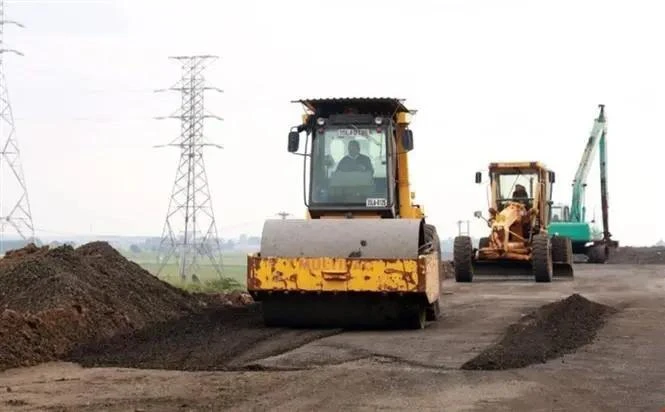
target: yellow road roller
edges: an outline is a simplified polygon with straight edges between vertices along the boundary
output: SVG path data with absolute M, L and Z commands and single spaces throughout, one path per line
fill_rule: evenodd
M 288 137 L 288 151 L 301 156 L 304 162 L 304 197 L 307 213 L 304 219 L 271 219 L 264 223 L 259 253 L 248 254 L 247 290 L 255 300 L 261 302 L 264 321 L 267 326 L 291 327 L 372 328 L 377 327 L 419 329 L 439 318 L 442 274 L 440 242 L 435 226 L 426 223 L 422 206 L 412 203 L 416 195 L 410 191 L 408 156 L 414 145 L 413 133 L 408 126 L 415 112 L 406 108 L 401 98 L 355 98 L 297 99 L 305 110 L 301 124 L 292 127 Z M 301 146 L 301 135 L 304 131 L 305 139 Z

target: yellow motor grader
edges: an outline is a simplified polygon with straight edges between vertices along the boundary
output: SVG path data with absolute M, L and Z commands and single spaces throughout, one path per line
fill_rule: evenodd
M 275 219 L 266 221 L 263 227 L 260 252 L 248 255 L 247 288 L 252 297 L 262 303 L 264 322 L 269 326 L 314 327 L 390 327 L 423 328 L 426 321 L 438 319 L 441 281 L 441 250 L 436 228 L 426 223 L 422 207 L 411 202 L 415 194 L 410 192 L 408 154 L 413 148 L 413 133 L 408 127 L 413 111 L 408 110 L 399 98 L 341 98 L 297 100 L 306 108 L 302 124 L 293 127 L 288 137 L 288 151 L 304 157 L 306 219 Z M 299 153 L 301 132 L 306 132 L 304 151 Z
M 554 276 L 573 277 L 572 260 L 573 256 L 571 238 L 549 235 L 547 230 L 551 215 L 551 207 L 552 185 L 555 181 L 555 173 L 540 162 L 509 162 L 507 163 L 490 163 L 489 171 L 491 197 L 488 220 L 479 211 L 474 213 L 475 217 L 485 219 L 490 228 L 489 236 L 481 238 L 477 248 L 473 248 L 470 236 L 457 236 L 454 241 L 454 263 L 456 282 L 472 282 L 474 275 L 532 275 L 536 282 L 551 282 Z M 482 172 L 477 172 L 475 178 L 476 183 L 482 183 Z

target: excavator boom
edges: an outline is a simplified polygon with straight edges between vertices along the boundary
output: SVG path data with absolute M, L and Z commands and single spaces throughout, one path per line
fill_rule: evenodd
M 572 241 L 573 252 L 577 254 L 587 254 L 589 263 L 604 263 L 609 256 L 610 249 L 618 247 L 618 242 L 612 239 L 609 230 L 608 192 L 607 177 L 607 120 L 605 114 L 605 105 L 599 105 L 600 112 L 594 123 L 575 175 L 570 206 L 559 205 L 554 208 L 553 214 L 556 218 L 550 225 L 548 230 L 551 235 L 555 235 L 569 237 Z M 602 238 L 595 237 L 595 231 L 587 220 L 585 202 L 587 177 L 593 163 L 593 158 L 597 150 L 599 152 L 600 184 L 602 215 Z

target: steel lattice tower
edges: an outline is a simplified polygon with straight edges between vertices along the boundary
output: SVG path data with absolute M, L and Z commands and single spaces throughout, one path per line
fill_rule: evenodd
M 18 143 L 16 136 L 14 119 L 9 97 L 4 65 L 4 55 L 9 52 L 22 56 L 23 54 L 16 50 L 6 47 L 4 40 L 4 27 L 9 24 L 24 28 L 20 23 L 5 19 L 5 13 L 4 0 L 0 0 L 0 231 L 3 236 L 7 225 L 11 226 L 25 240 L 34 241 L 34 230 L 26 183 L 23 172 Z
M 157 119 L 173 118 L 181 120 L 181 135 L 166 146 L 180 147 L 181 153 L 159 248 L 157 276 L 174 256 L 178 263 L 180 277 L 184 280 L 190 278 L 196 280 L 200 262 L 207 257 L 220 277 L 222 273 L 222 258 L 221 251 L 203 157 L 203 149 L 206 145 L 221 148 L 221 146 L 204 142 L 203 127 L 204 119 L 212 117 L 221 120 L 218 116 L 207 113 L 204 108 L 204 91 L 209 90 L 222 91 L 216 88 L 207 86 L 203 73 L 206 64 L 217 56 L 178 56 L 169 58 L 179 61 L 182 66 L 182 76 L 179 82 L 170 88 L 157 91 L 171 90 L 181 92 L 181 107 L 175 114 Z

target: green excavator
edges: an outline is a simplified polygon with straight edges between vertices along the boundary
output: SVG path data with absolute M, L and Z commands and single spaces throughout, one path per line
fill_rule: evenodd
M 550 235 L 571 238 L 573 254 L 586 255 L 588 263 L 606 263 L 611 250 L 618 247 L 618 241 L 612 239 L 609 230 L 608 203 L 607 170 L 607 121 L 603 104 L 599 105 L 600 112 L 594 123 L 574 178 L 572 190 L 572 199 L 570 205 L 556 204 L 552 206 L 550 223 L 547 230 Z M 586 188 L 586 180 L 591 167 L 596 150 L 599 151 L 601 204 L 602 212 L 602 231 L 594 227 L 595 219 L 590 222 L 586 220 L 585 194 Z

